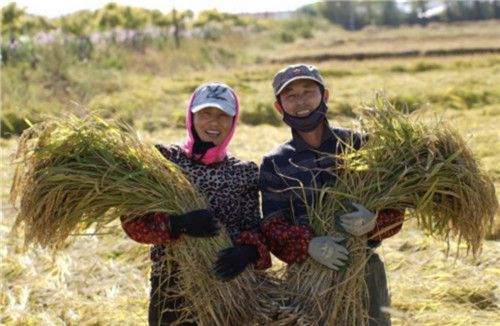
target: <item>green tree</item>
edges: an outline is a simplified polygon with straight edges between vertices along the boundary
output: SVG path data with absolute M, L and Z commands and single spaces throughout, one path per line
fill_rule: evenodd
M 161 28 L 166 28 L 170 26 L 172 26 L 172 17 L 168 15 L 164 15 L 161 11 L 157 10 L 153 10 L 151 13 L 150 21 L 153 26 L 157 26 Z
M 146 11 L 142 9 L 137 9 L 126 6 L 123 10 L 122 16 L 123 18 L 123 26 L 128 29 L 139 29 L 145 27 L 148 21 L 148 16 Z
M 351 19 L 351 14 L 353 5 L 351 0 L 347 1 L 326 1 L 318 3 L 317 6 L 318 10 L 323 17 L 334 23 L 338 24 L 347 29 L 352 28 Z
M 111 36 L 111 40 L 114 44 L 116 41 L 116 31 L 115 31 L 117 27 L 122 27 L 124 23 L 124 18 L 121 10 L 119 6 L 115 3 L 108 3 L 105 7 L 99 10 L 96 18 L 98 27 L 101 31 L 105 31 L 112 30 Z
M 124 25 L 124 18 L 120 9 L 116 3 L 108 3 L 105 7 L 98 11 L 97 20 L 97 24 L 100 30 L 111 30 Z
M 217 9 L 209 9 L 211 10 L 206 10 L 200 13 L 197 20 L 192 24 L 196 27 L 203 27 L 210 24 L 216 23 L 220 24 L 224 24 L 228 26 L 243 26 L 247 23 L 239 16 L 234 14 L 224 13 L 219 12 Z
M 368 0 L 363 0 L 361 5 L 363 6 L 365 13 L 361 18 L 362 24 L 363 26 L 368 24 L 371 25 L 376 25 L 379 21 L 379 16 L 377 13 L 377 8 L 378 4 L 372 1 Z
M 38 27 L 40 31 L 48 31 L 56 28 L 56 26 L 53 22 L 53 21 L 48 19 L 44 17 L 38 16 L 40 17 L 36 17 L 37 23 L 37 27 Z
M 80 60 L 90 59 L 93 50 L 93 46 L 89 36 L 90 32 L 95 28 L 93 24 L 95 17 L 95 13 L 88 10 L 83 10 L 72 14 L 64 16 L 60 19 L 59 23 L 62 31 L 75 37 L 75 39 L 73 43 L 74 47 L 73 49 Z
M 172 18 L 172 23 L 174 27 L 174 36 L 176 47 L 179 48 L 180 46 L 180 35 L 183 29 L 185 29 L 187 21 L 193 17 L 193 12 L 189 10 L 178 13 L 176 9 L 175 8 L 171 11 L 170 15 Z
M 500 0 L 494 0 L 493 3 L 493 17 L 496 19 L 500 19 Z
M 401 25 L 401 19 L 400 12 L 395 1 L 393 0 L 387 0 L 383 2 L 382 22 L 384 25 L 397 26 Z
M 62 31 L 79 37 L 89 34 L 93 29 L 93 22 L 95 18 L 95 14 L 88 10 L 82 10 L 72 14 L 66 15 L 60 18 L 58 23 Z
M 452 0 L 447 0 L 445 1 L 446 9 L 446 19 L 448 22 L 452 22 L 458 20 L 457 15 L 455 11 L 454 5 Z
M 172 17 L 168 15 L 164 14 L 158 10 L 154 10 L 150 12 L 150 18 L 149 18 L 151 25 L 158 27 L 160 31 L 160 37 L 156 39 L 156 44 L 162 49 L 166 42 L 170 35 L 170 28 L 173 24 Z
M 473 13 L 472 15 L 474 20 L 479 20 L 490 19 L 495 18 L 494 5 L 495 7 L 495 1 L 482 1 L 474 0 L 473 3 Z
M 2 20 L 1 29 L 2 35 L 8 34 L 11 42 L 15 41 L 16 34 L 19 34 L 22 30 L 22 19 L 26 14 L 24 8 L 17 7 L 16 3 L 12 2 L 6 6 L 1 9 L 2 13 Z

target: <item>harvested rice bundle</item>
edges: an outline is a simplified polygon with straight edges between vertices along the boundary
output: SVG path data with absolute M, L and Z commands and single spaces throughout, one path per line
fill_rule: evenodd
M 172 163 L 164 159 L 155 149 L 141 143 L 136 134 L 127 126 L 108 122 L 93 114 L 81 119 L 73 116 L 66 119 L 55 119 L 35 125 L 22 134 L 15 158 L 17 166 L 11 190 L 11 200 L 14 204 L 20 197 L 20 210 L 14 226 L 24 225 L 26 243 L 35 243 L 56 249 L 61 247 L 70 234 L 81 232 L 93 223 L 97 223 L 97 228 L 125 214 L 137 215 L 151 211 L 165 212 L 171 214 L 177 214 L 206 206 L 205 201 L 177 167 Z
M 458 133 L 443 122 L 429 125 L 413 120 L 396 110 L 384 100 L 378 99 L 375 108 L 365 110 L 361 117 L 362 127 L 370 137 L 359 151 L 348 144 L 343 152 L 336 158 L 341 162 L 338 168 L 330 171 L 338 176 L 336 186 L 321 189 L 310 212 L 312 226 L 317 234 L 341 235 L 335 228 L 335 211 L 347 209 L 343 206 L 346 200 L 360 203 L 374 212 L 387 209 L 405 210 L 418 219 L 420 227 L 428 234 L 443 236 L 447 239 L 451 233 L 465 241 L 474 255 L 478 253 L 487 228 L 492 225 L 494 216 L 498 209 L 498 203 L 492 181 L 479 166 L 471 151 Z M 287 285 L 288 290 L 295 295 L 291 303 L 306 316 L 310 316 L 317 324 L 340 325 L 366 325 L 368 321 L 366 305 L 367 291 L 363 273 L 367 261 L 366 238 L 348 236 L 347 247 L 350 253 L 350 265 L 340 273 L 328 270 L 310 259 L 303 264 L 289 267 Z
M 15 223 L 16 227 L 23 226 L 26 244 L 35 243 L 55 249 L 61 248 L 71 234 L 80 233 L 95 222 L 97 229 L 123 215 L 140 216 L 151 211 L 178 214 L 206 207 L 205 199 L 200 195 L 175 164 L 167 160 L 154 148 L 144 145 L 130 127 L 106 121 L 94 114 L 83 118 L 55 119 L 34 125 L 22 135 L 15 159 L 18 163 L 11 192 L 11 199 L 14 203 L 20 197 L 20 210 Z M 178 296 L 187 299 L 183 305 L 175 308 L 182 314 L 177 322 L 194 321 L 201 325 L 217 325 L 237 324 L 256 319 L 265 320 L 272 304 L 264 299 L 259 301 L 255 291 L 270 292 L 262 289 L 272 284 L 263 276 L 250 269 L 231 282 L 225 283 L 216 279 L 211 270 L 218 251 L 232 245 L 228 236 L 224 232 L 217 237 L 209 238 L 195 238 L 184 236 L 182 240 L 170 243 L 166 263 L 170 266 L 174 261 L 180 266 L 178 286 L 172 289 L 170 297 Z
M 387 103 L 380 99 L 375 109 L 365 110 L 362 116 L 363 126 L 370 138 L 360 151 L 353 151 L 351 159 L 346 159 L 344 164 L 335 172 L 341 174 L 342 183 L 357 187 L 349 194 L 375 211 L 384 208 L 404 209 L 408 208 L 418 220 L 422 229 L 431 235 L 448 236 L 452 233 L 465 242 L 474 254 L 478 254 L 487 229 L 492 226 L 493 220 L 499 206 L 492 180 L 480 167 L 477 160 L 459 133 L 443 121 L 430 125 L 417 121 L 413 121 L 403 114 L 397 111 Z M 332 197 L 338 189 L 333 188 Z
M 229 282 L 225 282 L 215 277 L 211 270 L 218 251 L 222 248 L 227 247 L 231 242 L 228 236 L 224 234 L 210 240 L 190 237 L 172 244 L 172 255 L 170 259 L 177 260 L 179 267 L 179 289 L 177 294 L 188 302 L 185 310 L 197 312 L 195 320 L 198 325 L 262 325 L 270 322 L 270 318 L 278 307 L 271 296 L 281 284 L 273 274 L 249 268 L 237 277 Z
M 269 324 L 272 316 L 278 308 L 274 299 L 270 296 L 280 284 L 276 277 L 271 276 L 264 272 L 249 268 L 237 277 L 229 282 L 222 281 L 215 276 L 211 269 L 218 251 L 227 246 L 231 241 L 225 233 L 219 236 L 211 238 L 205 238 L 183 237 L 182 241 L 172 242 L 167 249 L 167 255 L 162 263 L 173 271 L 172 266 L 173 261 L 178 265 L 175 270 L 176 286 L 167 288 L 169 301 L 174 298 L 179 299 L 175 308 L 177 318 L 171 325 L 182 325 L 186 323 L 194 323 L 201 326 L 206 325 L 258 325 Z M 160 301 L 159 305 L 164 307 L 165 311 L 174 311 L 169 305 Z M 163 279 L 159 282 L 169 282 L 169 279 Z M 167 300 L 167 295 L 162 299 Z

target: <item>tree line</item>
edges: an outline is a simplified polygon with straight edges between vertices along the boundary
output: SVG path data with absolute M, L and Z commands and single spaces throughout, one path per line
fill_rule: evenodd
M 340 25 L 346 29 L 351 30 L 355 30 L 360 29 L 368 25 L 375 25 L 398 26 L 404 24 L 412 25 L 417 24 L 424 25 L 432 21 L 453 22 L 476 20 L 496 19 L 500 19 L 500 0 L 409 0 L 405 1 L 387 0 L 334 0 L 332 1 L 324 1 L 303 7 L 299 11 L 312 16 L 321 16 L 327 19 L 332 23 Z
M 174 9 L 166 14 L 160 11 L 119 5 L 112 2 L 95 11 L 83 10 L 54 19 L 27 14 L 24 8 L 19 7 L 13 2 L 1 9 L 2 26 L 1 31 L 3 40 L 11 40 L 20 35 L 32 35 L 36 33 L 59 29 L 63 32 L 81 37 L 95 32 L 112 30 L 118 28 L 136 30 L 152 27 L 172 30 L 177 42 L 180 32 L 188 27 L 201 28 L 215 24 L 223 24 L 227 26 L 246 26 L 258 24 L 257 20 L 250 17 L 219 12 L 214 9 L 202 12 L 195 18 L 192 11 L 178 11 Z M 296 14 L 310 16 L 320 16 L 349 30 L 360 29 L 368 25 L 375 25 L 398 26 L 404 24 L 426 24 L 431 21 L 454 22 L 471 20 L 500 19 L 500 0 L 408 0 L 404 1 L 388 0 L 335 0 L 318 2 L 298 9 Z
M 180 11 L 174 9 L 165 14 L 158 10 L 152 10 L 127 6 L 122 6 L 112 2 L 95 11 L 83 10 L 57 18 L 51 19 L 41 16 L 29 15 L 24 8 L 18 7 L 14 1 L 1 9 L 2 24 L 1 29 L 2 37 L 12 40 L 21 35 L 29 35 L 59 29 L 64 33 L 82 37 L 91 33 L 109 31 L 114 29 L 139 30 L 150 27 L 155 27 L 161 29 L 172 29 L 174 36 L 179 34 L 181 30 L 186 28 L 188 21 L 194 28 L 213 23 L 221 23 L 236 26 L 247 26 L 250 19 L 227 13 L 221 13 L 214 9 L 202 12 L 195 20 L 192 10 Z

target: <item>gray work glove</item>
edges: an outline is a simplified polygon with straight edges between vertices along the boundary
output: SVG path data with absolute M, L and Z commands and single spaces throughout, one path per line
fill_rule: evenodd
M 362 204 L 354 203 L 350 201 L 344 204 L 351 210 L 347 211 L 339 210 L 334 213 L 337 218 L 336 223 L 336 228 L 338 231 L 345 232 L 349 233 L 355 236 L 360 236 L 365 234 L 373 230 L 376 224 L 377 215 L 373 213 L 366 208 Z
M 337 271 L 344 266 L 349 254 L 347 250 L 344 246 L 339 243 L 346 239 L 341 237 L 323 236 L 319 237 L 315 237 L 309 242 L 308 251 L 309 255 L 315 260 L 319 263 L 329 268 Z

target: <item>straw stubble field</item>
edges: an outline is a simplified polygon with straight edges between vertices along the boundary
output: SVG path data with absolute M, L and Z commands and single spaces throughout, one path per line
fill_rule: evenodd
M 148 247 L 131 242 L 116 224 L 98 236 L 78 236 L 57 255 L 40 248 L 23 249 L 23 236 L 20 232 L 8 237 L 17 212 L 7 201 L 14 170 L 9 160 L 17 145 L 18 138 L 0 139 L 2 180 L 0 191 L 2 205 L 0 227 L 0 271 L 2 275 L 0 297 L 0 323 L 8 325 L 147 325 L 149 257 Z M 495 55 L 442 58 L 374 60 L 357 62 L 318 62 L 332 91 L 331 112 L 332 123 L 348 127 L 353 124 L 349 109 L 373 97 L 373 89 L 383 89 L 394 101 L 424 108 L 425 117 L 444 117 L 451 120 L 453 124 L 468 141 L 472 149 L 494 180 L 496 188 L 500 188 L 500 90 L 500 57 Z M 465 246 L 461 245 L 461 254 L 455 258 L 456 243 L 425 237 L 413 220 L 407 222 L 399 234 L 384 242 L 378 251 L 386 265 L 392 301 L 391 313 L 394 325 L 500 325 L 500 222 L 497 214 L 494 228 L 483 245 L 482 253 L 476 259 L 465 255 Z M 162 103 L 180 113 L 194 81 L 213 79 L 228 81 L 241 96 L 242 110 L 252 112 L 259 103 L 272 101 L 270 80 L 278 64 L 211 69 L 203 73 L 190 73 L 180 77 L 123 75 L 121 88 L 114 93 L 118 99 L 131 91 L 139 103 Z M 260 162 L 265 153 L 291 136 L 284 126 L 256 125 L 239 125 L 230 149 L 238 158 Z M 166 127 L 143 128 L 169 118 L 172 114 L 153 109 L 150 116 L 138 119 L 135 123 L 146 143 L 175 143 L 183 138 L 185 132 L 182 128 Z M 141 94 L 151 95 L 152 102 L 147 102 Z
M 7 163 L 7 157 L 13 150 L 17 142 L 13 139 L 2 143 L 2 164 L 3 174 L 2 197 L 3 204 L 1 234 L 3 240 L 1 252 L 2 258 L 2 323 L 10 325 L 65 325 L 135 325 L 146 324 L 146 313 L 148 290 L 148 247 L 133 243 L 117 228 L 110 228 L 109 234 L 96 237 L 78 237 L 66 248 L 55 256 L 41 248 L 32 248 L 27 251 L 22 250 L 22 234 L 12 238 L 6 238 L 16 212 L 6 202 L 13 170 Z M 480 258 L 447 256 L 447 245 L 443 241 L 426 238 L 411 221 L 405 225 L 402 232 L 384 243 L 378 250 L 386 264 L 392 298 L 393 321 L 395 325 L 492 325 L 500 322 L 499 318 L 500 244 L 498 239 L 485 241 Z M 288 137 L 287 128 L 240 126 L 231 149 L 233 153 L 242 158 L 258 161 L 262 154 Z M 488 110 L 465 111 L 453 119 L 466 135 L 474 131 L 476 141 L 487 135 L 498 141 L 499 133 L 488 134 L 499 125 L 490 118 Z M 183 130 L 176 129 L 154 134 L 143 134 L 145 141 L 175 142 L 183 137 Z M 485 165 L 494 175 L 498 187 L 498 166 L 493 166 L 500 158 L 498 152 L 492 157 L 486 156 Z M 472 148 L 478 153 L 489 152 L 494 143 L 471 141 Z M 455 251 L 455 244 L 451 242 L 451 252 Z M 249 135 L 255 136 L 248 142 Z

